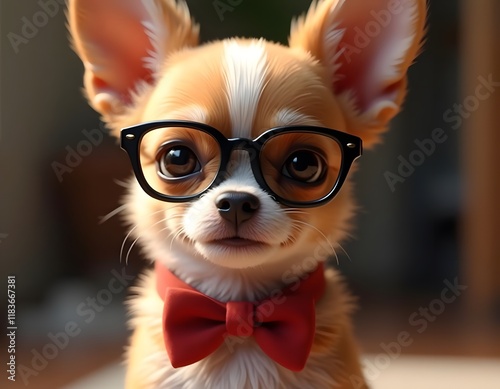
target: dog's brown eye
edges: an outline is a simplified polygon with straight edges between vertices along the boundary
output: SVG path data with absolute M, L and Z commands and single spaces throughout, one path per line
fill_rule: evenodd
M 301 150 L 295 152 L 289 156 L 284 165 L 283 164 L 282 174 L 291 179 L 305 183 L 317 183 L 323 179 L 326 171 L 326 163 L 322 157 L 315 152 L 308 150 Z
M 158 161 L 159 173 L 167 178 L 181 178 L 200 171 L 200 163 L 194 152 L 189 147 L 178 145 L 165 149 L 162 154 L 159 155 Z

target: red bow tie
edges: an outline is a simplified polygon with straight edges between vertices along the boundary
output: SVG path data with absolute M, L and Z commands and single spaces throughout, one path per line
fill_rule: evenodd
M 163 324 L 164 341 L 172 366 L 176 368 L 192 364 L 205 358 L 219 348 L 223 343 L 227 341 L 228 352 L 232 352 L 232 342 L 228 337 L 253 337 L 264 353 L 281 365 L 293 371 L 299 371 L 304 368 L 311 349 L 315 333 L 315 302 L 322 297 L 325 287 L 324 273 L 322 264 L 305 279 L 301 279 L 284 289 L 273 293 L 271 298 L 256 303 L 241 301 L 223 303 L 209 297 L 196 290 L 178 278 L 157 261 L 156 266 L 157 288 L 159 294 L 164 301 Z

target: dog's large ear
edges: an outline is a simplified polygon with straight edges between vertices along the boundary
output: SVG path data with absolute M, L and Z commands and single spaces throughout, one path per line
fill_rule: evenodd
M 133 94 L 141 84 L 154 82 L 168 54 L 184 47 L 195 46 L 198 42 L 198 26 L 192 23 L 185 0 L 101 0 L 68 0 L 68 22 L 74 48 L 84 64 L 85 70 L 84 84 L 88 99 L 93 108 L 102 114 L 104 119 L 109 122 L 122 113 L 131 102 Z
M 406 93 L 407 81 L 406 72 L 419 52 L 425 31 L 426 11 L 426 0 L 323 0 L 312 4 L 307 14 L 293 23 L 290 39 L 290 47 L 301 48 L 309 52 L 325 66 L 328 72 L 330 87 L 343 106 L 350 132 L 361 137 L 365 146 L 370 147 L 379 140 L 379 136 L 386 128 L 389 122 L 398 112 Z

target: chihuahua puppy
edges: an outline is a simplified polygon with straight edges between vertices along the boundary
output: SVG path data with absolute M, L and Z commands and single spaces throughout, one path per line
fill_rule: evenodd
M 198 45 L 199 30 L 183 0 L 69 0 L 68 20 L 74 47 L 85 67 L 84 87 L 89 101 L 130 156 L 136 179 L 131 180 L 126 205 L 132 232 L 155 267 L 144 274 L 130 304 L 133 332 L 127 354 L 127 389 L 180 388 L 317 388 L 366 388 L 350 323 L 353 302 L 336 271 L 323 266 L 347 234 L 354 207 L 348 170 L 361 151 L 376 144 L 401 105 L 406 92 L 407 70 L 419 52 L 424 33 L 426 0 L 315 0 L 306 14 L 293 22 L 288 47 L 260 39 L 231 39 Z

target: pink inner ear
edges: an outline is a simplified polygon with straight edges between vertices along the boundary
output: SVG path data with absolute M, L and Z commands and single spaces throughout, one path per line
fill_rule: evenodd
M 96 0 L 81 0 L 78 5 L 77 13 L 74 20 L 78 35 L 75 39 L 75 44 L 84 59 L 86 70 L 91 73 L 91 80 L 95 94 L 102 92 L 110 93 L 119 97 L 123 101 L 127 103 L 130 99 L 130 93 L 140 80 L 150 81 L 153 75 L 151 69 L 145 67 L 144 59 L 148 57 L 153 50 L 151 42 L 145 31 L 143 22 L 148 20 L 148 16 L 140 1 Z
M 334 29 L 343 30 L 343 35 L 337 47 L 336 69 L 333 88 L 339 94 L 351 91 L 357 106 L 361 112 L 365 112 L 378 103 L 385 101 L 389 104 L 394 101 L 398 92 L 398 88 L 406 70 L 402 65 L 408 54 L 408 50 L 413 43 L 416 9 L 415 2 L 408 1 L 380 0 L 371 0 L 367 2 L 363 0 L 347 0 L 341 7 L 335 17 L 338 22 Z M 369 5 L 371 11 L 362 11 Z

